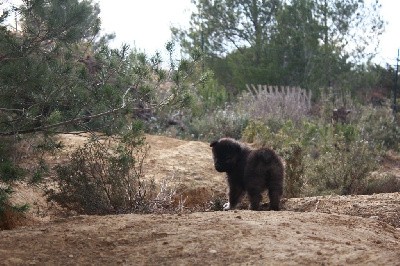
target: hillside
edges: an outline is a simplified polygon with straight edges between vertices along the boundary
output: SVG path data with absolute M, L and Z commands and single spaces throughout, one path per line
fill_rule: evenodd
M 365 196 L 332 196 L 290 199 L 283 202 L 283 211 L 277 212 L 239 210 L 224 212 L 187 212 L 193 206 L 206 211 L 208 204 L 203 200 L 223 196 L 226 189 L 223 175 L 213 169 L 211 153 L 208 143 L 180 140 L 159 136 L 147 136 L 151 149 L 144 166 L 146 177 L 159 182 L 166 179 L 177 188 L 177 196 L 182 206 L 182 212 L 174 214 L 155 214 L 141 215 L 135 214 L 100 216 L 63 216 L 46 203 L 39 188 L 33 189 L 20 184 L 15 200 L 30 203 L 32 207 L 30 212 L 31 224 L 9 231 L 0 231 L 0 265 L 50 264 L 77 265 L 116 265 L 160 265 L 182 264 L 186 265 L 267 264 L 293 265 L 342 264 L 400 265 L 400 193 L 380 194 Z M 66 152 L 84 143 L 88 137 L 80 135 L 59 135 Z M 47 160 L 53 164 L 66 160 L 63 156 L 48 155 Z M 21 147 L 26 150 L 25 164 L 29 165 L 30 147 Z

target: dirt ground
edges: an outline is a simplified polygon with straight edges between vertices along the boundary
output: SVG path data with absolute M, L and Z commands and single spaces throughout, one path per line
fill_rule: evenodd
M 349 264 L 364 265 L 400 265 L 400 193 L 380 194 L 360 196 L 330 196 L 302 198 L 283 200 L 283 211 L 278 212 L 238 210 L 225 212 L 219 211 L 188 212 L 183 209 L 202 204 L 201 199 L 224 195 L 226 188 L 224 176 L 213 169 L 211 153 L 208 143 L 180 140 L 158 136 L 147 136 L 151 149 L 145 164 L 146 177 L 153 178 L 159 183 L 166 179 L 177 185 L 183 212 L 174 214 L 153 214 L 143 215 L 135 214 L 100 216 L 79 216 L 61 217 L 45 200 L 39 188 L 33 188 L 20 184 L 14 201 L 29 202 L 32 207 L 29 213 L 32 223 L 12 230 L 0 231 L 0 265 L 139 265 L 345 265 Z M 84 143 L 87 136 L 73 135 L 60 135 L 66 152 Z M 47 159 L 56 163 L 66 158 L 53 156 Z M 397 169 L 384 169 L 393 173 Z M 27 144 L 26 153 L 30 152 Z M 399 165 L 393 162 L 395 168 Z

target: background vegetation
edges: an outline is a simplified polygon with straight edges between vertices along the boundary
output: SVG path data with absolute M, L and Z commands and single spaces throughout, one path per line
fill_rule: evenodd
M 176 137 L 208 141 L 225 136 L 272 147 L 285 159 L 287 175 L 285 197 L 292 197 L 333 193 L 342 194 L 370 193 L 400 190 L 400 182 L 393 176 L 378 180 L 370 176 L 388 150 L 398 152 L 400 130 L 396 116 L 391 111 L 391 92 L 396 74 L 392 66 L 373 65 L 371 61 L 376 43 L 383 28 L 383 20 L 379 15 L 379 1 L 368 4 L 360 0 L 224 1 L 195 0 L 189 29 L 171 28 L 175 41 L 165 45 L 171 54 L 178 44 L 186 54 L 180 59 L 171 58 L 167 65 L 158 54 L 150 56 L 124 44 L 118 49 L 110 49 L 109 42 L 114 36 L 100 34 L 101 24 L 98 5 L 89 0 L 26 0 L 19 6 L 0 4 L 3 11 L 0 22 L 0 227 L 7 228 L 6 216 L 26 210 L 27 206 L 15 206 L 10 200 L 14 184 L 23 180 L 41 181 L 46 178 L 46 167 L 39 163 L 35 173 L 29 173 L 18 167 L 14 148 L 21 140 L 41 135 L 45 140 L 60 132 L 82 131 L 94 133 L 93 141 L 71 155 L 71 162 L 57 168 L 57 175 L 52 180 L 57 188 L 47 190 L 49 198 L 79 213 L 98 214 L 129 212 L 148 212 L 160 208 L 162 200 L 172 199 L 173 189 L 157 188 L 142 181 L 140 158 L 146 154 L 143 133 L 164 134 Z M 98 138 L 94 132 L 113 136 L 118 142 L 107 143 Z M 335 119 L 334 109 L 350 110 L 342 119 Z M 57 145 L 49 140 L 46 147 L 58 153 Z M 16 13 L 20 19 L 14 26 L 9 20 Z

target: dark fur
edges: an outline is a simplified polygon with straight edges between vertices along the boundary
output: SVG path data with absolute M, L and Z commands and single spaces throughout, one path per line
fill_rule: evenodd
M 250 208 L 253 210 L 258 210 L 262 199 L 262 192 L 268 190 L 270 205 L 269 209 L 278 211 L 280 201 L 283 191 L 284 165 L 278 155 L 273 150 L 266 148 L 256 149 L 252 149 L 233 139 L 229 138 L 223 138 L 210 144 L 212 148 L 215 169 L 219 172 L 226 172 L 229 189 L 229 204 L 227 209 L 231 209 L 235 208 L 244 193 L 247 192 L 250 202 Z

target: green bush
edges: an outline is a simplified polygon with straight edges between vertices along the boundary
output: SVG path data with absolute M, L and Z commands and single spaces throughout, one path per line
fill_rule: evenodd
M 218 109 L 198 118 L 193 118 L 191 123 L 189 125 L 189 133 L 194 139 L 213 140 L 218 139 L 222 137 L 230 137 L 240 139 L 243 131 L 246 127 L 248 122 L 248 118 L 241 114 L 236 112 L 229 107 L 224 108 L 226 109 Z
M 385 149 L 392 149 L 399 152 L 400 144 L 400 127 L 397 121 L 395 116 L 393 116 L 391 109 L 383 107 L 381 108 L 377 108 L 365 107 L 362 111 L 358 123 L 359 127 L 364 139 L 374 143 L 380 146 Z
M 378 167 L 377 160 L 378 155 L 377 151 L 370 146 L 366 141 L 356 141 L 349 144 L 341 140 L 337 140 L 332 147 L 325 147 L 325 151 L 320 153 L 318 158 L 308 160 L 306 165 L 307 171 L 307 176 L 309 184 L 308 193 L 312 195 L 330 194 L 331 193 L 344 195 L 355 194 L 362 194 L 368 182 L 368 178 L 370 173 Z
M 245 141 L 252 143 L 257 143 L 263 145 L 265 145 L 268 140 L 269 140 L 272 133 L 270 127 L 263 123 L 258 121 L 250 121 L 246 128 L 245 128 L 243 132 L 243 136 L 242 136 Z
M 229 97 L 226 90 L 224 86 L 220 85 L 216 79 L 214 79 L 211 72 L 207 77 L 202 83 L 197 86 L 196 95 L 192 103 L 193 115 L 196 117 L 206 114 L 210 111 L 223 107 L 227 102 Z
M 286 163 L 285 192 L 285 197 L 293 197 L 334 193 L 339 194 L 356 194 L 363 193 L 367 185 L 370 172 L 376 169 L 378 165 L 378 159 L 381 153 L 378 145 L 362 139 L 362 133 L 357 125 L 343 124 L 331 124 L 317 123 L 310 120 L 304 120 L 294 123 L 289 120 L 284 123 L 265 123 L 257 121 L 250 122 L 243 133 L 243 140 L 253 142 L 259 146 L 268 146 L 276 150 L 284 159 Z M 268 124 L 275 125 L 273 130 Z
M 273 148 L 285 161 L 284 196 L 289 198 L 294 197 L 298 197 L 302 195 L 302 191 L 305 181 L 304 150 L 303 146 L 295 136 L 301 137 L 301 132 L 296 132 L 294 124 L 289 121 L 285 123 L 278 123 L 277 120 L 270 120 L 268 124 L 273 125 L 271 126 L 258 121 L 251 121 L 243 132 L 243 138 L 245 141 L 254 143 L 259 146 L 267 146 Z

